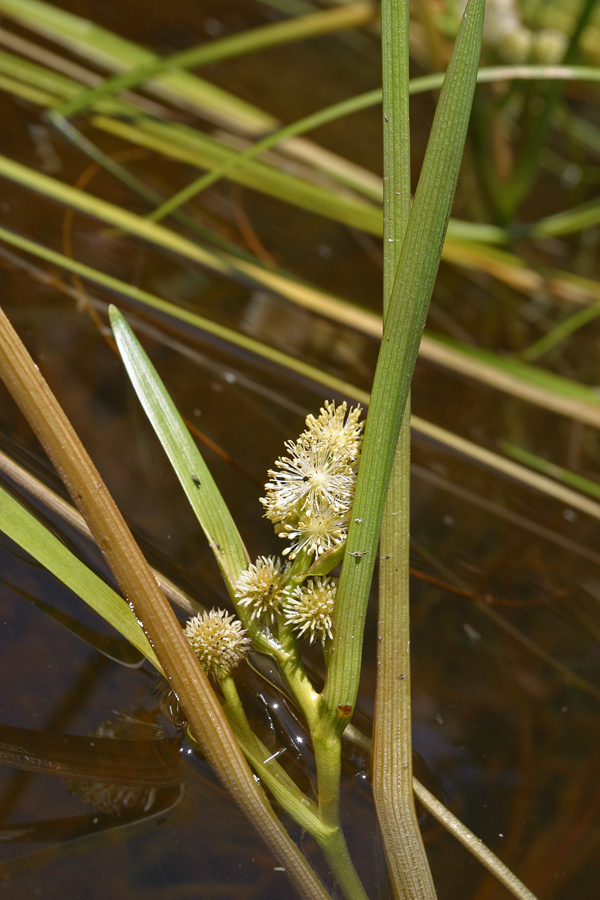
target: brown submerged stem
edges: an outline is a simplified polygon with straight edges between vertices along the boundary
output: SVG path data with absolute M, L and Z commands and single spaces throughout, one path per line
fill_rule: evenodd
M 265 841 L 278 862 L 285 868 L 301 896 L 322 900 L 330 900 L 329 894 L 276 817 L 264 793 L 258 786 L 216 696 L 185 637 L 175 616 L 109 492 L 59 404 L 4 313 L 0 309 L 0 375 L 51 459 L 104 555 L 124 594 L 140 620 L 173 689 L 179 697 L 191 728 L 211 765 Z

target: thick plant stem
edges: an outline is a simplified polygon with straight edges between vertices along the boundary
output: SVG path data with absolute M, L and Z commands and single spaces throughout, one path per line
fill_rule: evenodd
M 375 710 L 372 751 L 373 793 L 395 898 L 399 900 L 435 900 L 436 894 L 416 816 L 413 794 L 412 769 L 409 598 L 409 559 L 410 417 L 405 413 L 390 481 L 380 540 L 378 654 Z
M 277 819 L 263 791 L 259 788 L 219 703 L 174 614 L 99 474 L 57 401 L 2 310 L 0 310 L 0 376 L 17 402 L 56 468 L 104 555 L 124 594 L 143 626 L 170 684 L 180 699 L 191 729 L 222 782 L 230 791 L 280 863 L 285 867 L 300 895 L 318 900 L 330 900 L 329 895 L 316 875 Z
M 368 900 L 368 897 L 353 865 L 341 826 L 336 831 L 324 841 L 319 842 L 320 849 L 330 869 L 347 900 Z
M 334 830 L 325 840 L 318 842 L 323 854 L 331 870 L 348 900 L 367 900 L 367 895 L 359 879 L 349 854 L 342 828 L 340 818 L 341 739 L 326 727 L 324 736 L 320 734 L 318 725 L 316 731 L 312 736 L 317 770 L 319 810 L 322 821 Z

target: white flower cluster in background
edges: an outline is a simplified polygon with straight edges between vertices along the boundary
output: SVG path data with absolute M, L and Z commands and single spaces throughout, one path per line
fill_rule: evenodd
M 294 543 L 283 551 L 293 560 L 301 550 L 317 557 L 345 539 L 353 500 L 362 439 L 363 423 L 359 421 L 360 407 L 348 410 L 345 402 L 336 408 L 335 402 L 326 402 L 317 418 L 309 414 L 306 420 L 306 428 L 296 442 L 288 441 L 285 445 L 288 455 L 276 460 L 277 471 L 269 470 L 270 481 L 265 485 L 266 495 L 261 501 L 265 508 L 265 516 L 273 522 L 278 535 Z
M 485 45 L 494 51 L 503 62 L 513 64 L 528 62 L 546 64 L 554 64 L 561 61 L 567 46 L 567 38 L 562 32 L 549 28 L 533 31 L 523 24 L 517 0 L 487 0 L 484 24 L 483 40 Z M 461 0 L 459 5 L 461 16 L 466 4 L 466 0 Z

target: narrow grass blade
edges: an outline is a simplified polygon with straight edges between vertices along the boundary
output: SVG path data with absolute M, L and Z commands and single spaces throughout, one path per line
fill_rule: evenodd
M 534 362 L 577 331 L 595 319 L 600 315 L 600 303 L 594 303 L 568 317 L 519 354 L 520 359 L 529 363 Z
M 152 64 L 160 60 L 157 55 L 100 27 L 85 19 L 38 0 L 0 0 L 0 11 L 33 30 L 56 41 L 87 60 L 91 59 L 111 70 L 119 72 Z M 275 130 L 280 124 L 276 118 L 230 93 L 184 70 L 173 70 L 161 74 L 145 86 L 148 91 L 186 110 L 190 110 L 213 122 L 253 135 L 260 135 Z M 381 200 L 381 181 L 379 177 L 355 164 L 302 138 L 292 138 L 286 143 L 285 150 L 287 155 L 309 164 L 335 178 L 341 172 L 346 183 L 375 200 Z
M 245 150 L 234 155 L 184 188 L 155 210 L 150 217 L 153 221 L 159 221 L 174 210 L 202 192 L 222 178 L 239 174 L 239 169 L 264 152 L 299 134 L 303 134 L 322 125 L 374 105 L 381 100 L 381 90 L 374 90 L 333 105 L 308 116 L 278 130 Z
M 73 272 L 120 295 L 160 311 L 247 352 L 254 354 L 259 358 L 309 380 L 331 394 L 349 399 L 367 406 L 370 400 L 369 394 L 360 388 L 302 361 L 262 343 L 181 308 L 158 297 L 75 261 L 0 228 L 0 239 L 61 267 Z M 413 415 L 411 420 L 413 432 L 423 435 L 450 449 L 464 454 L 467 458 L 481 462 L 495 470 L 503 472 L 523 483 L 527 483 L 547 494 L 555 496 L 556 483 L 544 478 L 534 484 L 530 480 L 533 476 L 530 470 L 512 463 L 510 472 L 505 468 L 507 461 L 502 457 L 421 418 Z M 571 491 L 568 497 L 561 495 L 559 499 L 575 508 L 582 508 L 578 503 L 586 499 Z M 576 407 L 566 396 L 558 413 L 570 416 Z M 177 602 L 184 605 L 185 599 L 174 595 L 172 586 L 166 586 L 166 591 Z M 583 511 L 600 519 L 600 510 L 586 507 Z M 529 401 L 534 403 L 531 393 L 522 396 Z M 520 391 L 526 391 L 526 385 L 521 385 Z
M 129 641 L 134 646 L 161 672 L 158 660 L 132 610 L 124 600 L 63 545 L 60 541 L 6 491 L 0 487 L 0 529 L 73 591 Z
M 382 233 L 381 210 L 374 205 L 354 196 L 344 195 L 303 178 L 288 173 L 258 160 L 248 160 L 243 167 L 232 166 L 230 173 L 231 180 L 257 190 L 306 210 L 363 230 L 378 236 Z M 239 155 L 237 151 L 212 137 L 184 125 L 172 125 L 148 119 L 130 122 L 104 116 L 93 116 L 92 123 L 95 127 L 138 145 L 188 163 L 202 169 L 216 169 L 225 164 L 234 163 Z
M 572 484 L 579 489 L 577 491 L 567 486 L 566 478 L 562 484 L 552 478 L 528 468 L 450 432 L 414 415 L 412 421 L 413 433 L 437 442 L 449 450 L 463 455 L 471 461 L 488 468 L 494 472 L 499 473 L 547 496 L 552 497 L 569 508 L 575 509 L 600 521 L 600 503 L 583 494 L 593 492 L 585 490 L 583 484 Z
M 415 794 L 428 812 L 432 815 L 459 841 L 466 847 L 468 851 L 484 865 L 513 896 L 519 900 L 536 900 L 535 896 L 505 864 L 475 835 L 416 779 L 413 779 L 413 783 Z
M 361 664 L 362 637 L 368 596 L 373 571 L 387 485 L 430 299 L 436 276 L 463 152 L 476 80 L 485 5 L 484 0 L 469 0 L 440 97 L 401 253 L 399 266 L 384 326 L 384 334 L 375 374 L 344 564 L 339 583 L 336 605 L 336 628 L 324 696 L 331 718 L 329 725 L 340 729 L 338 707 L 354 707 Z
M 284 151 L 290 139 L 322 124 L 381 102 L 381 90 L 374 90 L 335 104 L 281 129 L 241 153 L 195 129 L 146 117 L 132 105 L 111 97 L 97 102 L 96 109 L 105 114 L 93 116 L 92 123 L 98 128 L 155 151 L 209 170 L 192 184 L 161 205 L 151 218 L 157 221 L 225 175 L 240 183 L 311 211 L 379 236 L 382 232 L 381 216 L 375 207 L 261 162 L 252 164 L 254 157 L 270 147 L 280 144 Z M 520 239 L 566 233 L 582 229 L 598 221 L 598 204 L 591 203 L 540 221 L 508 229 L 496 226 L 449 219 L 448 236 L 460 241 L 475 241 L 496 244 L 505 243 L 515 237 Z M 6 77 L 0 76 L 0 88 L 44 106 L 55 105 L 55 98 L 46 92 L 51 89 L 65 99 L 80 94 L 79 83 L 45 68 L 0 51 L 0 70 Z M 515 66 L 479 69 L 478 83 L 501 79 L 542 77 L 558 79 L 600 80 L 600 70 L 584 67 Z M 155 204 L 160 201 L 155 192 L 129 174 L 126 168 L 108 157 L 63 118 L 61 129 L 77 146 L 136 192 Z M 413 79 L 409 85 L 410 94 L 414 94 L 441 86 L 443 74 Z M 354 178 L 345 179 L 343 165 L 335 177 L 339 182 L 354 187 Z M 367 194 L 376 200 L 381 200 L 381 190 Z M 452 258 L 452 246 L 445 246 L 444 256 Z
M 129 376 L 138 397 L 164 449 L 205 534 L 232 593 L 239 574 L 247 565 L 249 560 L 237 528 L 205 462 L 153 365 L 121 313 L 113 305 L 109 312 L 114 335 Z
M 519 447 L 503 439 L 502 448 L 507 455 L 555 480 L 563 483 L 576 490 L 600 500 L 600 484 L 543 458 L 536 454 Z
M 193 68 L 279 45 L 363 24 L 373 15 L 374 5 L 369 2 L 358 2 L 266 25 L 258 28 L 206 42 L 199 46 L 153 61 L 134 70 L 107 80 L 99 86 L 83 92 L 76 98 L 55 110 L 68 119 L 97 101 L 116 94 L 125 89 L 139 85 L 165 72 L 175 69 L 183 70 Z
M 212 251 L 162 226 L 46 175 L 0 155 L 0 174 L 29 189 L 101 220 L 126 232 L 137 236 L 169 251 L 175 252 L 205 267 L 211 272 L 239 279 L 246 283 L 259 284 L 287 297 L 292 300 L 296 297 L 306 305 L 318 303 L 313 288 L 276 271 L 269 270 L 256 263 L 247 261 L 228 253 Z M 317 291 L 318 296 L 323 297 L 323 291 Z M 380 215 L 374 206 L 374 214 Z
M 600 399 L 592 388 L 513 357 L 504 356 L 470 345 L 457 342 L 448 337 L 428 332 L 421 346 L 421 355 L 448 367 L 535 404 L 600 428 Z

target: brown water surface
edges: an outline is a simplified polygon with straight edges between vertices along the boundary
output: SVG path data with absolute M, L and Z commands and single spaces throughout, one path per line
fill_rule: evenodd
M 413 701 L 416 774 L 544 900 L 597 900 L 600 850 L 598 718 L 600 695 L 600 551 L 597 520 L 419 436 L 413 444 Z M 0 728 L 0 825 L 0 894 L 12 900 L 63 898 L 279 900 L 292 892 L 259 838 L 173 724 L 172 701 L 148 668 L 117 663 L 124 649 L 73 595 L 4 536 L 0 536 L 1 573 Z M 208 547 L 116 357 L 84 310 L 54 282 L 40 282 L 45 265 L 29 258 L 33 271 L 0 259 L 1 303 L 52 386 L 151 561 L 205 607 L 229 604 Z M 100 289 L 89 289 L 101 312 L 113 301 L 137 316 L 138 333 L 183 415 L 231 458 L 202 449 L 252 555 L 282 552 L 258 502 L 267 469 L 324 399 L 322 388 Z M 377 348 L 373 340 L 257 290 L 223 279 L 77 215 L 71 228 L 75 258 L 315 364 L 365 390 L 370 384 Z M 277 265 L 341 296 L 379 311 L 381 290 L 380 244 L 328 220 L 223 181 L 208 192 L 191 211 L 241 245 L 240 210 Z M 286 121 L 380 84 L 377 36 L 366 32 L 323 38 L 208 67 L 201 74 Z M 415 413 L 489 448 L 508 436 L 592 478 L 598 470 L 597 432 L 421 361 L 413 389 Z M 62 0 L 59 5 L 162 54 L 278 19 L 271 6 L 245 0 L 157 3 Z M 483 276 L 474 278 L 443 265 L 432 307 L 431 326 L 505 352 L 530 325 L 517 314 L 523 298 Z M 389 898 L 364 752 L 348 744 L 345 749 L 344 814 L 350 845 L 370 897 Z M 314 766 L 303 726 L 275 688 L 258 673 L 250 670 L 240 679 L 250 714 L 269 746 L 286 748 L 286 764 L 308 790 Z M 446 831 L 419 810 L 440 900 L 502 900 L 508 896 Z M 1 224 L 62 252 L 64 209 L 3 180 L 0 198 Z M 42 172 L 49 162 L 34 126 L 46 127 L 39 107 L 2 93 L 0 97 L 1 152 Z M 318 131 L 314 139 L 374 171 L 381 169 L 380 110 L 376 108 Z M 62 494 L 62 486 L 5 390 L 1 388 L 0 447 Z M 131 168 L 167 196 L 192 178 L 192 169 L 142 152 Z M 86 747 L 55 743 L 60 734 L 116 744 L 109 759 L 101 755 L 96 781 L 106 785 L 107 765 L 123 790 L 91 791 L 90 775 L 82 779 Z M 30 497 L 22 499 L 97 571 L 110 578 L 96 549 Z M 366 730 L 373 710 L 375 617 L 370 611 L 358 721 Z M 83 156 L 47 131 L 59 178 L 72 185 L 89 163 Z M 143 214 L 149 208 L 103 172 L 90 180 L 89 191 Z M 597 382 L 597 363 L 569 349 L 556 368 L 592 384 Z M 432 100 L 426 95 L 413 104 L 416 171 L 431 118 Z M 565 193 L 545 191 L 542 181 L 537 215 L 564 208 Z M 133 741 L 156 741 L 157 755 L 142 772 Z M 126 144 L 81 125 L 106 152 L 122 151 Z M 286 824 L 325 877 L 314 843 Z M 565 242 L 566 266 L 574 266 L 575 248 Z M 584 336 L 583 349 L 597 344 L 598 331 Z M 27 746 L 15 766 L 16 738 Z M 57 622 L 42 603 L 64 614 Z M 94 646 L 80 638 L 85 627 Z

